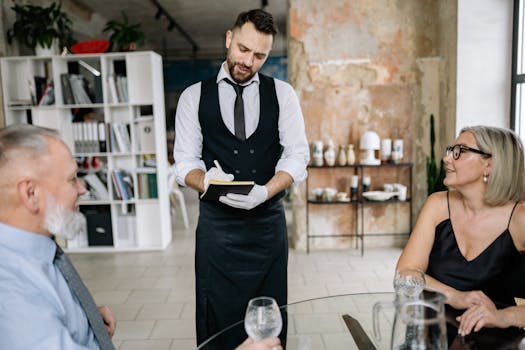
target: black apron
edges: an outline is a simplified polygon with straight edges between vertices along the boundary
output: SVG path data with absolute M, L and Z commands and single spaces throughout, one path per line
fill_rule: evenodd
M 286 223 L 281 199 L 285 193 L 281 192 L 252 210 L 237 209 L 218 202 L 201 202 L 196 238 L 196 323 L 198 344 L 230 325 L 243 319 L 248 302 L 252 298 L 260 296 L 274 297 L 280 306 L 287 303 L 287 263 L 288 253 Z M 273 79 L 259 74 L 260 117 L 256 131 L 245 140 L 239 140 L 227 128 L 222 121 L 216 76 L 202 82 L 199 106 L 199 120 L 203 137 L 202 157 L 207 169 L 214 167 L 213 160 L 218 160 L 225 172 L 235 174 L 235 180 L 253 180 L 258 184 L 265 184 L 275 175 L 275 167 L 282 153 L 278 132 L 279 108 Z M 213 349 L 235 349 L 247 336 L 241 327 L 236 333 L 229 332 Z M 282 334 L 286 334 L 286 316 L 284 314 Z
M 265 203 L 249 211 L 236 209 L 224 205 L 211 202 L 201 202 L 196 238 L 196 256 L 195 260 L 196 276 L 196 301 L 197 345 L 228 326 L 243 319 L 248 302 L 252 298 L 259 296 L 269 296 L 275 298 L 279 306 L 287 303 L 287 270 L 288 248 L 285 216 L 282 204 L 280 200 Z M 216 343 L 212 349 L 233 349 L 245 340 L 248 335 L 240 328 L 237 332 L 229 332 L 227 337 Z M 287 324 L 285 312 L 283 318 L 283 328 L 280 341 L 285 342 Z

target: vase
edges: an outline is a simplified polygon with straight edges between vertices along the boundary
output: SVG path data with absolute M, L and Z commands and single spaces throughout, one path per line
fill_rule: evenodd
M 347 155 L 346 146 L 342 145 L 340 145 L 339 148 L 338 156 L 337 161 L 338 161 L 338 165 L 343 166 L 347 164 Z
M 313 164 L 315 166 L 322 166 L 323 164 L 323 141 L 317 140 L 313 142 L 312 152 Z
M 46 57 L 56 55 L 60 54 L 59 53 L 59 46 L 58 39 L 53 39 L 53 41 L 51 47 L 46 47 L 39 44 L 36 45 L 35 50 L 35 55 L 41 57 Z
M 355 164 L 355 155 L 354 146 L 353 144 L 349 144 L 348 146 L 347 153 L 347 163 L 348 165 L 352 165 Z
M 328 145 L 324 153 L 324 158 L 326 165 L 331 166 L 335 165 L 335 151 L 334 146 L 332 141 L 330 140 L 328 143 Z

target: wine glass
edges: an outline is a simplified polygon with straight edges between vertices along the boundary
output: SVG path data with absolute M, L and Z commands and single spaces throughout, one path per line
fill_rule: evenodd
M 421 292 L 422 292 L 426 285 L 424 276 L 424 272 L 418 269 L 403 268 L 401 269 L 396 269 L 394 280 L 394 289 L 396 294 L 411 298 L 417 298 Z
M 282 328 L 282 320 L 280 310 L 274 298 L 264 296 L 251 299 L 248 304 L 244 323 L 245 329 L 250 338 L 256 341 L 266 338 L 278 336 Z

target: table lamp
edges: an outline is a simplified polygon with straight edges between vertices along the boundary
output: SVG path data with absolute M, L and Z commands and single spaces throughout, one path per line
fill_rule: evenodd
M 377 133 L 372 131 L 366 131 L 362 136 L 360 140 L 360 149 L 365 151 L 365 155 L 363 159 L 361 159 L 361 164 L 368 165 L 380 165 L 380 160 L 375 157 L 375 150 L 380 150 L 380 139 Z

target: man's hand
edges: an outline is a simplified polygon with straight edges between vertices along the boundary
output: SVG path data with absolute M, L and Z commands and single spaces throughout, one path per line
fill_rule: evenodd
M 113 337 L 116 327 L 116 320 L 114 315 L 110 308 L 107 306 L 100 306 L 98 309 L 106 326 L 108 333 L 111 339 Z
M 211 180 L 229 181 L 233 181 L 235 175 L 231 174 L 227 174 L 221 169 L 220 169 L 216 167 L 212 167 L 205 173 L 204 180 L 204 187 L 205 191 L 208 188 L 210 179 Z
M 280 342 L 279 338 L 273 337 L 271 338 L 266 338 L 259 341 L 255 342 L 250 338 L 248 338 L 238 347 L 234 350 L 282 350 L 282 347 L 280 346 Z
M 249 210 L 254 208 L 265 201 L 268 196 L 268 192 L 265 186 L 258 185 L 254 185 L 251 191 L 246 195 L 239 194 L 229 193 L 225 196 L 219 197 L 219 201 L 230 206 L 235 208 Z

